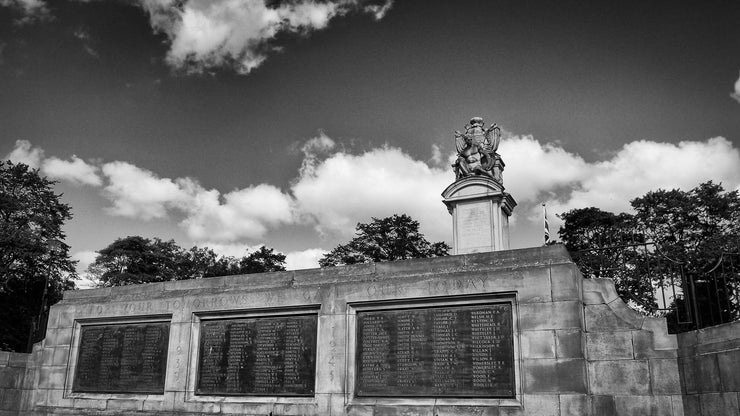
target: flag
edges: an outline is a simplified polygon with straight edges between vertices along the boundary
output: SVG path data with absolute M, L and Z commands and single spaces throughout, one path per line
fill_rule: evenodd
M 547 217 L 546 204 L 543 203 L 542 206 L 543 206 L 544 222 L 544 242 L 546 246 L 549 241 L 550 241 L 550 233 L 548 219 Z

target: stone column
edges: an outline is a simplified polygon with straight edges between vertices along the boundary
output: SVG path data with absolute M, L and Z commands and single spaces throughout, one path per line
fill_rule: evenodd
M 452 216 L 453 224 L 453 254 L 459 254 L 497 251 L 509 249 L 509 218 L 516 203 L 512 196 L 504 191 L 503 186 L 492 179 L 482 176 L 469 176 L 456 181 L 447 187 L 442 194 L 444 203 Z

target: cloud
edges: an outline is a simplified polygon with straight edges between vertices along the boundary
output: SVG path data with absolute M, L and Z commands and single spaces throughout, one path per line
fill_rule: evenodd
M 25 163 L 34 168 L 40 168 L 44 175 L 76 185 L 103 186 L 103 196 L 113 204 L 106 210 L 111 215 L 146 220 L 170 218 L 174 215 L 181 219 L 180 224 L 193 240 L 226 243 L 247 239 L 261 239 L 269 229 L 294 222 L 295 209 L 292 196 L 269 184 L 259 184 L 222 194 L 217 190 L 204 188 L 191 178 L 162 178 L 152 171 L 121 161 L 106 163 L 99 167 L 86 162 L 74 155 L 68 161 L 55 157 L 45 158 L 43 149 L 33 146 L 29 141 L 19 140 L 6 158 L 16 163 Z M 313 155 L 328 151 L 335 145 L 325 134 L 302 146 L 308 160 Z
M 452 155 L 446 159 L 443 154 L 441 147 L 437 144 L 432 144 L 431 148 L 432 150 L 432 155 L 430 159 L 429 158 L 429 163 L 434 166 L 439 167 L 445 166 L 449 161 L 449 165 L 450 164 L 454 163 L 454 160 L 450 161 L 449 159 L 455 157 Z
M 554 213 L 566 211 L 575 208 L 594 206 L 608 211 L 623 212 L 631 210 L 629 201 L 652 190 L 678 188 L 687 190 L 709 180 L 723 183 L 726 189 L 737 189 L 740 185 L 740 151 L 722 136 L 703 141 L 683 141 L 676 144 L 641 140 L 625 144 L 611 159 L 591 164 L 585 166 L 573 190 L 548 204 Z
M 75 185 L 86 184 L 84 185 L 100 186 L 102 181 L 97 172 L 99 168 L 92 164 L 87 163 L 74 154 L 69 162 L 55 157 L 45 158 L 45 154 L 44 150 L 38 147 L 34 147 L 29 141 L 23 140 L 17 140 L 12 151 L 5 156 L 5 159 L 10 160 L 14 163 L 24 163 L 35 169 L 40 169 L 41 173 L 52 179 L 63 180 Z
M 300 251 L 294 251 L 286 254 L 286 270 L 297 270 L 315 268 L 319 267 L 318 263 L 319 259 L 325 255 L 329 251 L 319 248 L 313 248 Z
M 20 25 L 35 22 L 33 21 L 48 20 L 52 17 L 45 1 L 41 0 L 0 0 L 0 6 L 5 7 L 9 7 L 17 12 L 22 16 L 14 20 L 15 23 Z
M 380 4 L 373 4 L 365 6 L 364 11 L 373 14 L 375 19 L 378 20 L 382 19 L 387 13 L 391 9 L 393 2 L 390 0 Z
M 245 256 L 249 253 L 259 250 L 264 244 L 251 245 L 246 243 L 224 243 L 209 241 L 196 241 L 194 245 L 201 248 L 209 248 L 219 255 L 224 256 L 228 256 L 240 258 Z
M 199 72 L 213 68 L 231 68 L 244 75 L 257 67 L 267 58 L 269 52 L 279 50 L 274 41 L 279 34 L 286 33 L 306 35 L 313 31 L 326 28 L 332 19 L 353 12 L 372 13 L 376 19 L 382 18 L 391 6 L 391 1 L 367 5 L 362 0 L 334 0 L 323 2 L 311 0 L 299 0 L 268 5 L 265 0 L 138 0 L 149 14 L 152 27 L 157 31 L 167 35 L 171 43 L 167 58 L 168 63 L 174 67 L 192 72 Z
M 302 171 L 300 176 L 291 187 L 297 208 L 304 220 L 314 222 L 319 233 L 351 237 L 357 222 L 367 222 L 372 217 L 383 217 L 398 213 L 406 213 L 421 222 L 423 231 L 429 238 L 437 240 L 450 238 L 449 215 L 442 202 L 440 192 L 455 179 L 452 171 L 431 167 L 423 161 L 416 160 L 398 148 L 386 146 L 355 155 L 342 151 L 334 154 Z
M 49 177 L 66 181 L 72 184 L 98 186 L 102 185 L 102 180 L 98 174 L 99 167 L 87 163 L 74 154 L 69 162 L 55 157 L 51 157 L 43 161 L 42 172 Z
M 34 148 L 30 142 L 26 140 L 17 140 L 15 143 L 14 149 L 3 158 L 11 161 L 14 163 L 23 163 L 35 169 L 39 168 L 44 157 L 44 151 L 40 148 L 36 147 Z
M 736 82 L 735 82 L 734 87 L 734 91 L 735 92 L 731 93 L 731 97 L 740 102 L 740 76 Z
M 311 248 L 300 251 L 293 251 L 285 253 L 286 259 L 286 270 L 296 270 L 319 267 L 317 262 L 325 254 L 329 251 L 319 248 Z M 265 244 L 259 244 L 253 245 L 246 243 L 225 243 L 210 241 L 195 241 L 195 245 L 202 248 L 207 247 L 211 249 L 218 255 L 235 257 L 240 258 L 245 256 L 260 249 Z
M 167 209 L 180 206 L 190 200 L 186 188 L 187 184 L 182 181 L 176 182 L 167 178 L 159 178 L 152 172 L 125 162 L 116 161 L 104 164 L 101 168 L 109 183 L 104 188 L 105 195 L 114 205 L 107 210 L 110 214 L 114 215 L 148 220 L 156 218 L 167 218 Z
M 125 162 L 111 162 L 103 165 L 102 170 L 107 180 L 103 193 L 114 205 L 107 210 L 113 215 L 146 220 L 169 218 L 173 212 L 183 218 L 180 223 L 191 239 L 199 241 L 228 242 L 238 241 L 242 239 L 258 239 L 265 235 L 269 228 L 293 222 L 292 198 L 276 187 L 268 184 L 260 184 L 222 194 L 216 189 L 207 190 L 191 178 L 161 178 L 152 172 Z
M 74 253 L 71 257 L 72 259 L 78 262 L 76 266 L 76 270 L 81 280 L 76 281 L 76 286 L 80 289 L 92 288 L 96 286 L 96 280 L 86 271 L 89 265 L 92 264 L 97 256 L 97 253 L 93 251 L 81 251 Z
M 83 48 L 87 54 L 95 58 L 99 58 L 99 54 L 96 49 L 92 46 L 93 42 L 92 38 L 88 30 L 83 27 L 79 27 L 73 32 L 74 37 L 81 41 Z
M 542 144 L 531 136 L 513 136 L 503 140 L 500 145 L 499 152 L 502 156 L 506 165 L 503 175 L 506 188 L 518 201 L 535 201 L 544 192 L 551 192 L 566 186 L 572 186 L 589 174 L 589 165 L 579 156 L 566 151 L 562 147 L 549 143 Z
M 301 147 L 301 151 L 304 156 L 299 172 L 301 176 L 309 176 L 313 174 L 319 158 L 328 154 L 336 147 L 336 143 L 322 131 L 321 131 L 318 136 L 307 140 Z
M 322 133 L 299 146 L 305 158 L 287 190 L 266 183 L 254 184 L 225 193 L 215 189 L 205 189 L 193 178 L 162 178 L 150 171 L 122 161 L 102 164 L 99 177 L 97 165 L 87 163 L 73 155 L 69 162 L 52 157 L 45 160 L 43 150 L 19 140 L 9 157 L 34 163 L 65 181 L 95 185 L 102 179 L 102 194 L 111 201 L 110 214 L 146 220 L 167 219 L 176 220 L 192 240 L 203 242 L 222 253 L 242 254 L 273 230 L 291 224 L 311 225 L 322 235 L 333 241 L 351 239 L 357 223 L 398 213 L 408 214 L 420 222 L 422 231 L 430 241 L 450 240 L 451 220 L 439 194 L 455 179 L 448 162 L 439 167 L 438 161 L 445 159 L 438 148 L 432 150 L 431 161 L 417 160 L 398 148 L 387 145 L 357 153 L 351 152 Z M 628 143 L 605 160 L 590 162 L 556 144 L 539 142 L 531 136 L 510 136 L 503 140 L 499 150 L 506 164 L 503 183 L 519 204 L 513 217 L 519 227 L 541 227 L 541 202 L 547 202 L 553 235 L 559 223 L 553 215 L 575 208 L 594 206 L 614 212 L 628 211 L 630 200 L 654 189 L 690 189 L 705 181 L 722 182 L 726 189 L 740 189 L 740 150 L 725 138 L 667 143 L 642 140 Z M 289 253 L 289 268 L 314 267 L 322 252 L 317 248 Z
M 190 198 L 181 209 L 186 212 L 187 217 L 181 223 L 190 238 L 198 240 L 208 240 L 222 242 L 236 241 L 242 239 L 258 239 L 264 236 L 269 228 L 293 222 L 293 210 L 291 197 L 283 192 L 278 188 L 265 183 L 230 192 L 221 196 L 217 190 L 206 190 L 196 185 L 190 187 Z
M 626 144 L 608 159 L 591 163 L 555 144 L 541 143 L 530 136 L 510 136 L 502 142 L 499 150 L 505 160 L 504 185 L 520 204 L 513 218 L 524 226 L 541 222 L 541 202 L 547 202 L 550 215 L 574 208 L 593 206 L 616 212 L 629 211 L 629 201 L 652 190 L 679 188 L 687 190 L 709 180 L 723 183 L 726 189 L 740 189 L 740 151 L 724 138 L 718 137 L 703 141 L 684 141 L 675 144 L 641 140 Z M 313 158 L 309 169 L 304 169 L 291 188 L 299 212 L 313 222 L 320 233 L 350 237 L 357 222 L 366 222 L 372 217 L 380 217 L 398 213 L 407 213 L 422 223 L 422 230 L 430 240 L 450 240 L 450 218 L 441 203 L 440 193 L 453 179 L 451 169 L 435 167 L 411 157 L 399 149 L 386 146 L 357 155 L 339 151 L 321 160 Z M 441 157 L 433 151 L 432 165 Z

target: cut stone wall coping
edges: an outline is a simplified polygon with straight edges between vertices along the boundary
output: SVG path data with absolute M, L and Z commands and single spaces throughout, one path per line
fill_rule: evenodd
M 448 256 L 423 259 L 414 259 L 302 270 L 213 277 L 208 278 L 89 289 L 66 291 L 62 303 L 89 302 L 93 297 L 102 300 L 127 300 L 145 296 L 150 299 L 195 289 L 218 291 L 235 287 L 252 290 L 266 288 L 286 287 L 380 279 L 385 276 L 404 277 L 442 273 L 506 269 L 563 264 L 569 264 L 575 267 L 564 245 L 558 245 L 492 252 Z
M 697 354 L 703 354 L 715 352 L 719 352 L 734 349 L 740 349 L 740 321 L 728 323 L 683 333 L 678 334 L 677 338 L 680 357 L 685 357 Z
M 685 333 L 679 335 L 679 345 L 682 347 L 687 346 L 691 346 L 699 344 L 706 344 L 722 342 L 734 340 L 738 340 L 738 334 L 740 334 L 740 321 L 733 322 L 722 324 Z

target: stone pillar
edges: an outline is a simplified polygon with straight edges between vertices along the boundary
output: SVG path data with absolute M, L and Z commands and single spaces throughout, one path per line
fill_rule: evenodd
M 516 203 L 512 196 L 505 192 L 503 186 L 494 180 L 484 176 L 469 176 L 456 181 L 447 187 L 442 194 L 444 203 L 452 216 L 453 224 L 453 254 L 460 254 L 497 251 L 509 249 L 509 218 Z

